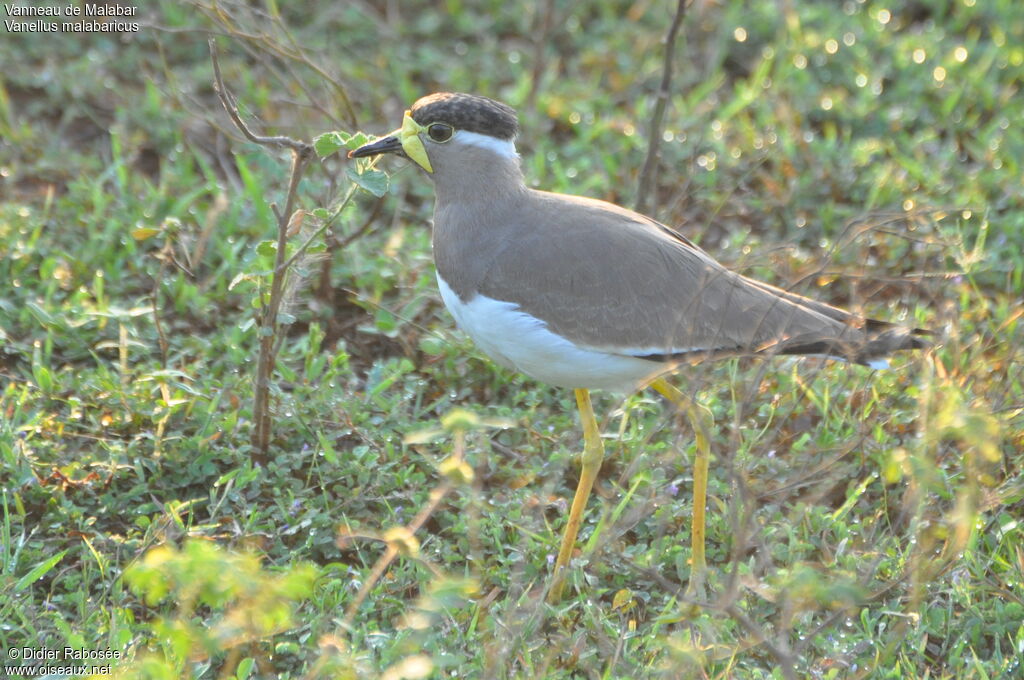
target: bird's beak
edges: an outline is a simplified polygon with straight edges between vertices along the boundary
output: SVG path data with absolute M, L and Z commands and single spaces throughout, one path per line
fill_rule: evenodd
M 358 158 L 369 157 L 389 153 L 401 153 L 403 149 L 398 134 L 398 130 L 373 142 L 364 145 L 348 153 L 348 157 L 353 158 Z
M 433 170 L 419 135 L 426 128 L 417 123 L 412 117 L 410 111 L 406 111 L 401 128 L 382 138 L 349 152 L 348 156 L 352 158 L 367 157 L 388 153 L 404 154 L 431 174 Z

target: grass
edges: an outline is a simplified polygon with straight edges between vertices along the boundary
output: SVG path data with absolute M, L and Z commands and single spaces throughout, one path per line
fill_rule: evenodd
M 442 88 L 505 99 L 521 111 L 524 172 L 536 186 L 633 204 L 673 3 L 600 1 L 586 6 L 438 3 L 224 6 L 164 2 L 140 8 L 148 25 L 137 35 L 8 35 L 0 47 L 7 68 L 0 80 L 0 274 L 9 284 L 0 300 L 0 646 L 114 650 L 122 677 L 417 677 L 1008 678 L 1020 675 L 1024 644 L 1024 376 L 1024 206 L 1022 202 L 1024 22 L 1013 1 L 934 3 L 723 3 L 691 7 L 682 28 L 652 213 L 746 273 L 879 316 L 937 329 L 942 342 L 931 354 L 901 357 L 886 373 L 808 360 L 732 361 L 695 367 L 675 380 L 716 415 L 708 533 L 709 594 L 696 608 L 683 599 L 689 549 L 691 433 L 654 394 L 597 396 L 609 456 L 586 517 L 565 603 L 547 608 L 542 595 L 575 481 L 580 434 L 571 396 L 494 366 L 456 330 L 436 295 L 429 245 L 430 182 L 395 162 L 384 204 L 365 192 L 343 210 L 290 307 L 273 387 L 275 440 L 265 465 L 256 463 L 249 442 L 257 331 L 252 310 L 266 272 L 274 220 L 269 203 L 284 199 L 288 159 L 237 140 L 212 91 L 207 33 L 220 34 L 222 68 L 246 118 L 258 131 L 310 139 L 327 130 L 386 132 L 416 97 Z M 298 193 L 302 209 L 332 209 L 348 191 L 347 161 L 334 155 L 308 172 Z M 398 553 L 351 620 L 345 615 L 382 552 Z M 415 539 L 398 530 L 431 506 Z

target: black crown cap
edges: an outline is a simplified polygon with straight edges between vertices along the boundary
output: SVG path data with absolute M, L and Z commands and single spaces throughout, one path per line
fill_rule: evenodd
M 428 125 L 432 123 L 447 123 L 457 130 L 465 130 L 510 141 L 514 139 L 518 131 L 518 122 L 515 110 L 503 103 L 478 95 L 442 92 L 423 97 L 416 101 L 411 110 L 413 119 L 421 125 Z

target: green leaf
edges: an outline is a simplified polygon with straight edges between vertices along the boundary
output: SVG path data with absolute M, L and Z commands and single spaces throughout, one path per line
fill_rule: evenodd
M 403 438 L 403 444 L 412 445 L 427 444 L 442 438 L 447 432 L 441 428 L 428 428 L 408 433 Z
M 14 592 L 19 592 L 30 586 L 45 575 L 55 567 L 65 555 L 68 551 L 64 550 L 39 564 L 26 574 L 16 581 L 13 588 Z
M 57 323 L 57 319 L 48 312 L 44 307 L 33 301 L 30 300 L 26 302 L 26 306 L 39 323 L 45 327 L 53 326 Z
M 346 147 L 350 149 L 356 149 L 370 141 L 370 137 L 361 132 L 356 132 L 347 139 L 345 143 Z
M 33 350 L 31 368 L 32 374 L 37 386 L 44 394 L 48 394 L 53 391 L 54 383 L 51 371 L 45 366 L 41 348 L 37 345 Z
M 628 589 L 621 589 L 616 592 L 613 598 L 612 609 L 620 609 L 625 612 L 635 604 L 632 591 Z
M 138 241 L 144 241 L 160 233 L 160 229 L 149 227 L 139 227 L 131 231 L 131 236 Z
M 418 344 L 420 351 L 430 356 L 439 356 L 443 354 L 445 350 L 445 342 L 440 338 L 433 336 L 426 336 L 421 338 Z
M 259 243 L 256 249 L 258 254 L 265 256 L 272 256 L 276 254 L 277 250 L 277 242 L 270 240 L 264 240 Z
M 314 209 L 311 213 L 315 218 L 321 220 L 327 220 L 330 216 L 330 212 L 326 209 L 321 207 Z
M 45 394 L 49 394 L 53 391 L 54 383 L 52 374 L 48 368 L 40 364 L 32 364 L 32 371 L 33 377 L 38 388 Z
M 384 172 L 374 169 L 370 169 L 360 172 L 355 168 L 350 166 L 347 169 L 347 176 L 361 188 L 378 197 L 382 196 L 388 191 L 389 183 L 388 177 Z
M 248 678 L 255 664 L 254 658 L 250 657 L 246 657 L 237 666 L 235 677 L 239 680 L 244 680 Z
M 341 132 L 334 131 L 322 134 L 315 139 L 313 143 L 315 149 L 319 157 L 324 158 L 331 155 L 340 149 L 345 148 L 350 136 Z

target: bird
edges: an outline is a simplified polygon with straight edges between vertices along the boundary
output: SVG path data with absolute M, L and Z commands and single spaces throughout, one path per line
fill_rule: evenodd
M 507 104 L 476 94 L 440 92 L 419 98 L 405 113 L 400 128 L 348 152 L 351 159 L 393 154 L 410 160 L 432 179 L 436 196 L 431 244 L 441 298 L 458 325 L 490 359 L 548 385 L 574 390 L 583 432 L 580 476 L 545 597 L 552 604 L 560 602 L 586 505 L 605 453 L 590 395 L 590 390 L 634 391 L 650 387 L 665 397 L 687 416 L 696 435 L 689 593 L 701 593 L 705 577 L 705 509 L 713 416 L 708 409 L 665 380 L 689 364 L 726 357 L 791 355 L 822 356 L 881 369 L 894 351 L 928 348 L 928 331 L 867 318 L 735 273 L 674 229 L 640 213 L 600 200 L 528 188 L 515 144 L 519 129 L 517 112 Z

